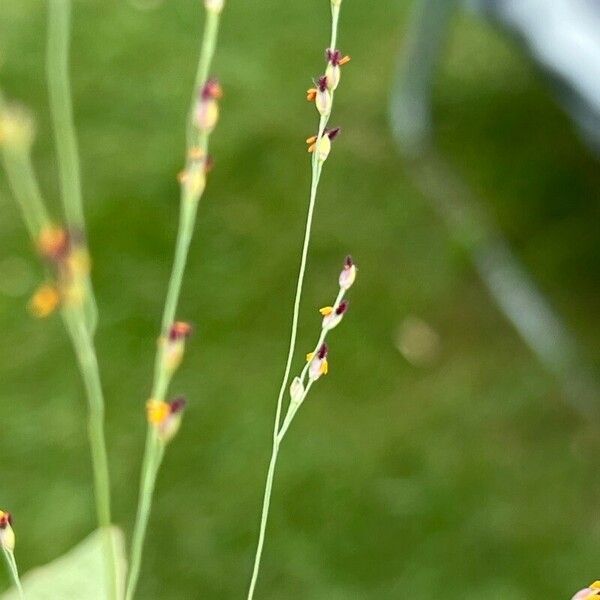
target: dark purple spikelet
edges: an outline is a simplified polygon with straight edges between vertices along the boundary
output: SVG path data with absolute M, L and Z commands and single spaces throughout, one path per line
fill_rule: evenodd
M 171 326 L 169 333 L 169 340 L 173 342 L 181 340 L 187 338 L 191 335 L 192 331 L 192 325 L 186 322 L 178 321 Z
M 327 90 L 327 75 L 323 75 L 318 78 L 318 79 L 315 83 L 315 84 L 319 91 L 324 92 Z
M 339 316 L 345 314 L 347 311 L 349 306 L 349 302 L 345 299 L 340 302 L 335 312 L 335 314 Z
M 344 262 L 344 267 L 345 269 L 349 269 L 354 265 L 353 260 L 351 255 L 347 255 Z
M 327 129 L 326 128 L 325 133 L 329 138 L 332 141 L 338 136 L 341 131 L 341 127 L 335 127 L 337 128 Z
M 202 100 L 217 99 L 222 96 L 222 89 L 219 82 L 216 78 L 212 78 L 207 80 L 200 90 L 200 96 Z
M 326 343 L 323 343 L 317 352 L 317 358 L 321 360 L 325 359 L 327 357 L 329 349 Z
M 185 408 L 187 404 L 187 400 L 183 397 L 179 397 L 169 402 L 170 410 L 170 414 L 177 414 L 182 412 Z
M 334 66 L 338 66 L 342 58 L 342 54 L 340 50 L 328 48 L 326 51 L 326 57 L 329 63 L 330 63 Z

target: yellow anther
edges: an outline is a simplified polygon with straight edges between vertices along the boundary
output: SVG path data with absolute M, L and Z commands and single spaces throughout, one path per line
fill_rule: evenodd
M 153 425 L 159 425 L 163 423 L 170 414 L 170 408 L 169 404 L 165 402 L 160 400 L 153 400 L 149 400 L 146 406 L 147 410 L 147 418 L 149 423 Z
M 329 369 L 329 367 L 327 359 L 326 358 L 321 362 L 320 372 L 322 375 L 326 375 L 328 373 Z
M 322 316 L 326 316 L 330 315 L 333 311 L 333 307 L 331 306 L 327 306 L 320 309 L 319 310 L 319 311 Z
M 306 361 L 309 362 L 313 359 L 314 355 L 314 352 L 311 352 L 306 355 Z
M 28 306 L 30 312 L 37 318 L 45 318 L 54 312 L 60 303 L 60 295 L 55 286 L 46 284 L 38 288 L 30 300 Z

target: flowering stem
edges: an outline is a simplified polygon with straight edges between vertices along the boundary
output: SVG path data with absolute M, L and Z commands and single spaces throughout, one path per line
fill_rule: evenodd
M 15 557 L 13 552 L 7 548 L 3 548 L 4 555 L 11 577 L 16 588 L 18 592 L 19 598 L 24 599 L 24 594 L 22 586 L 20 579 L 17 565 Z
M 71 0 L 49 0 L 47 52 L 47 62 L 46 66 L 49 96 L 49 105 L 54 129 L 61 194 L 67 225 L 70 232 L 85 240 L 85 222 L 82 199 L 79 157 L 74 123 L 69 74 L 69 63 Z M 89 275 L 86 273 L 84 282 L 85 292 L 84 310 L 90 331 L 94 332 L 97 322 L 97 309 Z
M 272 453 L 268 471 L 264 494 L 258 541 L 256 551 L 251 581 L 247 598 L 252 600 L 259 572 L 267 524 L 275 469 L 280 445 L 279 432 L 283 404 L 283 400 L 289 379 L 293 357 L 295 352 L 300 305 L 308 252 L 310 241 L 316 197 L 322 169 L 322 162 L 313 159 L 311 190 L 299 271 L 294 302 L 290 340 L 284 374 L 278 396 L 274 425 Z
M 62 201 L 68 230 L 88 252 L 85 239 L 85 221 L 81 188 L 80 165 L 74 121 L 69 71 L 71 0 L 48 0 L 48 15 L 47 59 L 46 66 L 50 111 L 53 123 L 57 155 L 57 163 Z M 107 592 L 111 598 L 117 598 L 116 555 L 111 529 L 110 482 L 104 425 L 104 399 L 93 338 L 97 322 L 97 309 L 90 277 L 87 272 L 83 278 L 84 293 L 82 303 L 64 309 L 63 318 L 72 340 L 86 389 L 89 407 L 88 432 L 94 476 L 97 519 L 102 532 L 107 574 Z
M 104 402 L 95 350 L 82 305 L 74 304 L 65 307 L 62 314 L 65 326 L 70 336 L 78 361 L 87 394 L 89 414 L 88 433 L 94 476 L 96 508 L 99 526 L 105 531 L 105 550 L 108 588 L 109 598 L 117 598 L 115 556 L 112 536 L 110 532 L 110 492 L 107 455 L 104 434 Z M 24 143 L 6 143 L 2 145 L 4 164 L 10 184 L 22 212 L 25 222 L 33 243 L 37 244 L 41 231 L 51 223 L 32 167 L 29 141 Z M 0 95 L 0 109 L 4 119 L 9 118 L 5 104 Z
M 274 477 L 280 443 L 290 423 L 281 426 L 281 417 L 283 406 L 283 399 L 287 388 L 296 347 L 299 313 L 308 253 L 310 242 L 314 212 L 318 188 L 322 171 L 323 161 L 319 159 L 318 153 L 314 151 L 312 159 L 312 173 L 310 195 L 303 243 L 293 308 L 291 331 L 285 369 L 278 395 L 274 423 L 272 452 L 265 486 L 259 532 L 252 574 L 247 600 L 253 599 L 259 573 L 268 519 Z M 340 6 L 332 4 L 331 10 L 332 14 L 331 37 L 330 48 L 334 49 L 337 39 L 337 34 Z M 324 134 L 331 113 L 320 117 L 317 137 L 319 141 Z
M 157 476 L 164 453 L 164 445 L 158 437 L 154 425 L 148 424 L 145 449 L 142 468 L 136 520 L 133 532 L 129 571 L 126 589 L 126 600 L 131 600 L 134 596 L 140 572 L 142 554 Z M 203 192 L 195 194 L 189 192 L 187 186 L 182 185 L 179 222 L 174 261 L 168 286 L 161 324 L 161 340 L 165 338 L 175 318 L 191 241 L 195 226 L 198 204 Z M 207 10 L 202 43 L 191 104 L 186 127 L 186 154 L 195 149 L 199 150 L 204 157 L 208 155 L 209 135 L 205 132 L 198 132 L 194 124 L 194 111 L 198 92 L 207 82 L 217 42 L 221 11 Z M 160 343 L 156 353 L 151 399 L 162 400 L 166 397 L 170 376 L 165 367 L 164 356 L 164 344 Z

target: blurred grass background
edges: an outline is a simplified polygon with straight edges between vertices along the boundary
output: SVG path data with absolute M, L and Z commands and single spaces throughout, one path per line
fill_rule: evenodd
M 600 532 L 597 422 L 586 422 L 566 406 L 559 383 L 541 368 L 490 300 L 465 256 L 409 180 L 388 132 L 387 103 L 396 56 L 404 37 L 410 2 L 347 2 L 343 6 L 339 45 L 354 58 L 345 71 L 331 124 L 344 127 L 323 176 L 303 308 L 297 369 L 320 327 L 317 308 L 332 299 L 342 256 L 351 251 L 360 267 L 348 320 L 332 336 L 331 375 L 320 381 L 283 447 L 259 590 L 259 598 L 396 599 L 428 598 L 510 600 L 565 598 L 598 576 L 594 546 Z M 168 452 L 158 487 L 138 598 L 244 598 L 253 556 L 278 383 L 282 372 L 309 181 L 304 139 L 313 132 L 317 118 L 302 94 L 322 68 L 329 21 L 326 1 L 230 0 L 224 18 L 215 68 L 227 91 L 212 146 L 216 162 L 202 206 L 179 314 L 198 328 L 172 391 L 186 394 L 191 402 L 181 434 Z M 148 11 L 149 0 L 75 2 L 72 74 L 90 240 L 101 317 L 97 340 L 108 405 L 107 424 L 112 468 L 115 521 L 131 532 L 144 434 L 143 406 L 149 390 L 155 341 L 172 257 L 178 209 L 177 173 L 182 164 L 183 126 L 202 28 L 198 1 L 168 1 Z M 455 22 L 435 100 L 438 141 L 450 161 L 484 199 L 518 254 L 599 366 L 599 168 L 518 46 L 475 18 L 463 15 Z M 26 299 L 43 276 L 3 178 L 0 190 L 0 373 L 2 404 L 0 494 L 2 505 L 16 514 L 17 554 L 22 570 L 47 562 L 69 549 L 95 526 L 81 384 L 60 319 L 36 322 L 25 313 Z M 36 164 L 48 199 L 58 209 L 58 192 L 44 76 L 45 4 L 40 0 L 2 0 L 0 23 L 1 80 L 6 93 L 32 107 L 39 120 Z M 426 322 L 441 340 L 439 354 L 419 367 L 411 365 L 398 350 L 398 330 L 411 314 Z

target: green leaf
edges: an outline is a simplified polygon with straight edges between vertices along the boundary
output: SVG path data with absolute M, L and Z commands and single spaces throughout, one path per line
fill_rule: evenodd
M 102 535 L 101 531 L 96 531 L 64 555 L 45 565 L 31 570 L 21 577 L 26 600 L 55 600 L 59 598 L 67 600 L 103 600 L 107 597 Z M 126 566 L 124 537 L 120 529 L 113 527 L 111 533 L 113 537 L 117 562 L 118 580 L 122 590 L 124 581 Z M 0 596 L 0 600 L 18 600 L 19 596 L 15 588 Z

